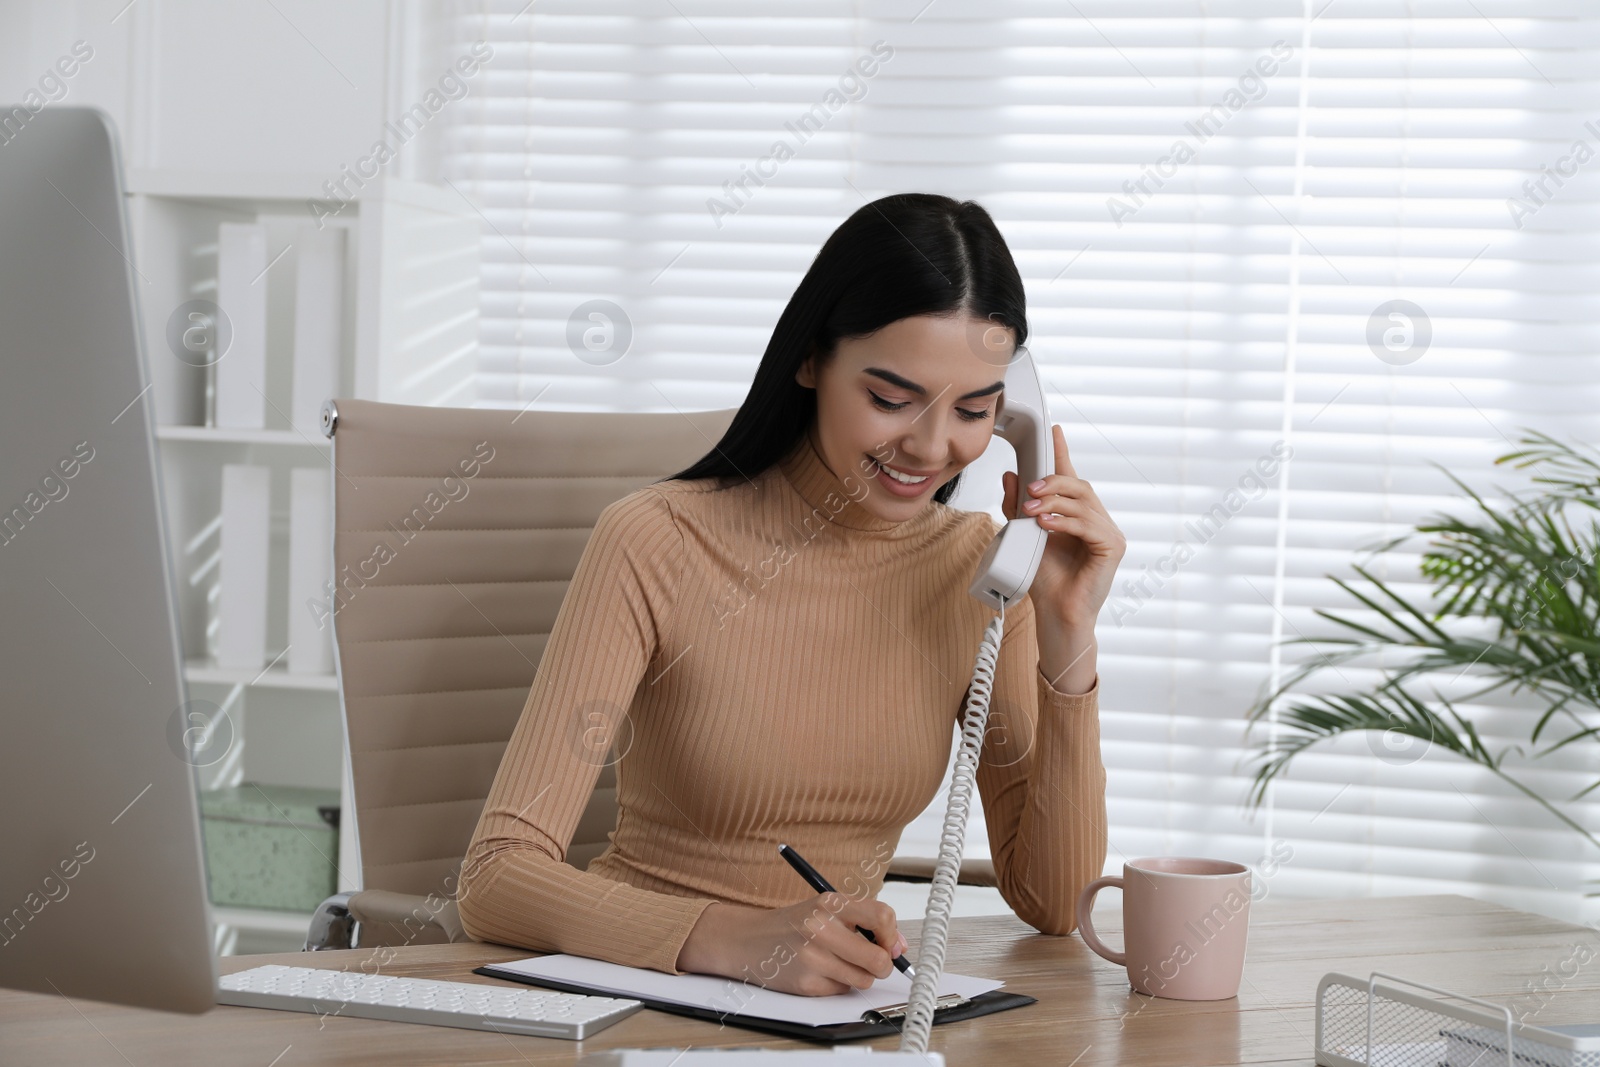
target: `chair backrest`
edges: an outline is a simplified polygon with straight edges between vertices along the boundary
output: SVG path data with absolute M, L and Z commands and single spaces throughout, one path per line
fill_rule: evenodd
M 526 700 L 565 591 L 601 510 L 630 492 L 690 465 L 718 441 L 734 415 L 733 409 L 687 413 L 595 413 L 418 407 L 357 400 L 334 401 L 334 635 L 352 781 L 355 820 L 364 888 L 448 897 L 504 750 Z M 605 847 L 616 818 L 615 776 L 606 768 L 569 850 L 568 861 L 582 868 Z

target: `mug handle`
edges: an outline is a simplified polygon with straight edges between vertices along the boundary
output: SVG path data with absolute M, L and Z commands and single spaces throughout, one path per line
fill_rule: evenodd
M 1101 889 L 1108 888 L 1124 889 L 1124 879 L 1119 876 L 1108 876 L 1096 880 L 1087 885 L 1080 894 L 1076 908 L 1076 913 L 1079 931 L 1084 941 L 1093 951 L 1116 965 L 1127 966 L 1126 952 L 1117 952 L 1103 943 L 1092 928 L 1091 913 L 1095 897 Z

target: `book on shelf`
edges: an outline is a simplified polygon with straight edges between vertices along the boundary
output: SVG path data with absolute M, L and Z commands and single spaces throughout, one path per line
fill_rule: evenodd
M 327 469 L 306 467 L 291 470 L 287 669 L 289 673 L 325 675 L 333 673 L 333 659 L 330 618 L 316 606 L 327 599 L 324 586 L 331 575 L 330 477 Z
M 267 315 L 267 227 L 258 223 L 220 223 L 218 229 L 217 305 L 228 320 L 226 334 L 232 338 L 226 351 L 219 356 L 215 371 L 215 420 L 218 427 L 261 429 L 265 427 L 265 402 Z
M 295 430 L 321 437 L 321 410 L 325 401 L 338 395 L 343 313 L 343 284 L 345 265 L 345 233 L 340 227 L 320 231 L 308 224 L 299 228 L 293 242 L 297 256 L 293 344 L 291 420 Z
M 270 468 L 258 465 L 226 464 L 222 468 L 219 585 L 217 607 L 218 619 L 214 657 L 219 667 L 260 668 L 265 664 L 270 506 Z

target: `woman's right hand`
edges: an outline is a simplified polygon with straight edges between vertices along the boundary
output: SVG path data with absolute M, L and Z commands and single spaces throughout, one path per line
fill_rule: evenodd
M 840 893 L 825 893 L 786 907 L 770 910 L 715 902 L 704 910 L 680 951 L 676 966 L 683 971 L 722 975 L 783 992 L 811 996 L 832 995 L 870 987 L 877 978 L 887 978 L 893 971 L 892 957 L 904 952 L 907 946 L 899 932 L 892 907 L 875 900 L 855 900 Z M 855 930 L 856 925 L 873 932 L 878 944 L 870 942 Z

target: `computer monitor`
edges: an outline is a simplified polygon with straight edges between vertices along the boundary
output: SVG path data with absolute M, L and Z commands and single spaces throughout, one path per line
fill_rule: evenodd
M 153 427 L 154 408 L 139 326 L 137 289 L 115 130 L 98 110 L 49 105 L 0 148 L 0 686 L 0 986 L 177 1011 L 203 1012 L 214 1003 L 215 965 L 182 661 Z

